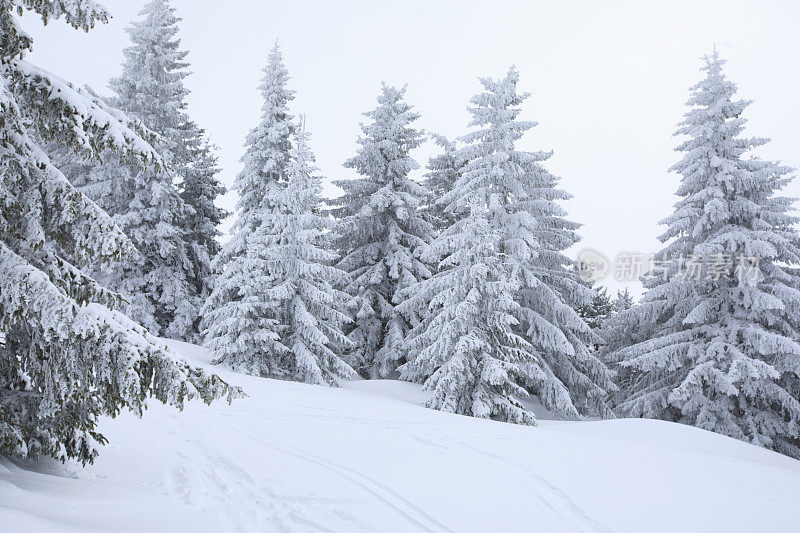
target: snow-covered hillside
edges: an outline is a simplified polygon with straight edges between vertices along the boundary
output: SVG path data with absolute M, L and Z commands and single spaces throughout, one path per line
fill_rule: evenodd
M 789 531 L 797 527 L 796 505 L 800 498 L 800 461 L 691 427 L 646 420 L 583 422 L 540 421 L 539 427 L 526 427 L 441 413 L 413 405 L 423 396 L 417 385 L 390 381 L 353 382 L 343 390 L 222 373 L 225 378 L 244 387 L 249 398 L 206 406 L 195 401 L 182 413 L 154 402 L 141 421 L 128 414 L 103 422 L 100 429 L 111 440 L 93 466 L 85 468 L 48 462 L 35 465 L 0 459 L 0 531 L 453 531 Z M 195 346 L 172 342 L 172 346 L 190 360 L 208 361 L 208 354 Z

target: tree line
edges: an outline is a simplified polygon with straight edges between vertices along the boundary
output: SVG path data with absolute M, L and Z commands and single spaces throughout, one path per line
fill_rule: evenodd
M 239 196 L 230 237 L 220 247 L 218 226 L 227 214 L 214 203 L 224 191 L 210 136 L 189 117 L 184 82 L 189 68 L 177 34 L 179 19 L 167 0 L 151 0 L 129 29 L 131 41 L 108 103 L 89 90 L 75 88 L 24 61 L 31 39 L 18 31 L 13 1 L 0 0 L 3 30 L 2 144 L 0 326 L 0 450 L 23 455 L 47 454 L 91 461 L 102 438 L 95 430 L 97 418 L 130 407 L 139 413 L 147 395 L 180 406 L 187 397 L 232 398 L 242 393 L 215 376 L 174 360 L 156 335 L 205 344 L 217 363 L 251 375 L 335 386 L 344 378 L 395 378 L 424 384 L 428 408 L 522 424 L 536 424 L 525 398 L 532 396 L 562 418 L 648 417 L 691 424 L 800 458 L 800 282 L 798 238 L 792 200 L 779 195 L 791 178 L 791 169 L 751 155 L 766 139 L 742 137 L 748 101 L 738 99 L 716 50 L 703 59 L 704 79 L 692 87 L 686 115 L 679 127 L 681 160 L 670 169 L 681 176 L 675 212 L 664 220 L 662 259 L 719 255 L 759 258 L 750 270 L 723 276 L 685 276 L 676 263 L 659 274 L 644 274 L 645 296 L 636 304 L 626 290 L 612 303 L 605 292 L 582 281 L 567 251 L 580 240 L 577 225 L 560 204 L 570 197 L 546 166 L 551 152 L 522 150 L 519 140 L 537 124 L 521 116 L 528 93 L 519 89 L 519 72 L 512 66 L 501 79 L 480 78 L 480 89 L 466 104 L 471 121 L 457 140 L 431 135 L 440 152 L 429 160 L 421 180 L 413 153 L 427 138 L 415 125 L 420 116 L 405 99 L 405 87 L 380 86 L 376 106 L 365 114 L 355 154 L 343 164 L 358 177 L 335 182 L 344 194 L 325 200 L 303 117 L 294 108 L 289 74 L 277 45 L 269 54 L 260 87 L 263 103 L 259 121 L 246 137 L 242 170 L 232 184 Z M 86 31 L 108 15 L 77 0 L 50 0 L 29 7 L 45 19 L 60 18 Z

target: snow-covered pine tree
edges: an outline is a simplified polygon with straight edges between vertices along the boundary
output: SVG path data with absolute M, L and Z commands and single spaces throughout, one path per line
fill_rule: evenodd
M 180 50 L 177 25 L 180 20 L 167 0 L 152 0 L 141 10 L 142 19 L 133 23 L 128 29 L 133 45 L 126 49 L 122 75 L 109 82 L 116 95 L 113 104 L 138 119 L 159 135 L 157 149 L 167 163 L 168 170 L 143 169 L 117 157 L 105 156 L 102 164 L 91 168 L 87 162 L 74 162 L 75 156 L 61 150 L 50 153 L 66 171 L 67 177 L 106 210 L 132 239 L 139 254 L 113 268 L 97 268 L 94 273 L 98 279 L 126 296 L 130 303 L 127 307 L 127 314 L 155 332 L 174 338 L 192 340 L 197 334 L 198 309 L 210 291 L 210 259 L 217 251 L 216 226 L 224 213 L 212 204 L 222 190 L 216 178 L 216 160 L 201 129 L 187 117 L 185 99 L 188 92 L 182 82 L 187 75 L 186 52 Z M 177 193 L 176 180 L 180 182 L 182 194 Z
M 634 305 L 634 301 L 627 287 L 622 291 L 618 290 L 615 298 L 612 302 L 613 313 L 619 313 L 628 310 Z
M 357 374 L 342 358 L 343 351 L 351 346 L 341 328 L 350 319 L 344 312 L 348 296 L 336 288 L 344 283 L 345 273 L 331 265 L 337 255 L 325 247 L 329 242 L 326 236 L 332 225 L 330 218 L 322 213 L 320 196 L 321 180 L 316 175 L 306 133 L 292 125 L 293 141 L 285 167 L 285 176 L 269 181 L 258 214 L 258 225 L 252 233 L 238 236 L 246 241 L 243 256 L 236 256 L 225 267 L 219 280 L 221 284 L 213 294 L 207 312 L 209 346 L 219 354 L 219 361 L 239 370 L 266 377 L 275 377 L 316 384 L 336 385 L 336 378 L 351 379 Z M 268 88 L 267 94 L 273 94 L 275 81 L 284 82 L 278 49 L 272 53 L 265 83 Z M 218 304 L 218 298 L 231 297 L 228 283 L 238 290 L 238 298 Z M 260 131 L 267 134 L 286 131 L 282 123 L 279 128 L 266 128 Z M 228 277 L 243 271 L 252 281 Z M 273 120 L 276 108 L 267 105 L 267 117 Z M 259 141 L 250 146 L 262 146 Z M 222 254 L 229 253 L 227 245 Z
M 741 137 L 746 121 L 741 115 L 750 102 L 735 98 L 736 86 L 722 74 L 723 62 L 716 51 L 704 59 L 705 78 L 691 89 L 690 108 L 676 133 L 689 137 L 676 148 L 685 156 L 670 169 L 682 175 L 675 212 L 663 221 L 668 228 L 660 239 L 667 244 L 657 256 L 659 269 L 644 278 L 646 291 L 640 303 L 621 315 L 609 344 L 611 352 L 606 359 L 618 364 L 621 390 L 614 398 L 616 412 L 621 415 L 663 419 L 689 424 L 759 445 L 800 458 L 800 343 L 800 326 L 797 319 L 800 308 L 800 284 L 796 267 L 800 259 L 795 216 L 790 215 L 792 200 L 777 195 L 788 182 L 789 168 L 748 155 L 750 149 L 767 143 L 766 139 Z M 704 272 L 689 267 L 689 262 L 705 264 Z
M 350 342 L 341 329 L 350 319 L 344 311 L 349 296 L 335 288 L 345 284 L 346 273 L 331 265 L 338 256 L 325 246 L 331 242 L 325 236 L 332 226 L 330 218 L 323 213 L 320 199 L 321 181 L 313 165 L 313 157 L 307 144 L 307 134 L 301 129 L 295 135 L 288 171 L 288 182 L 285 188 L 275 190 L 269 202 L 275 204 L 272 220 L 266 219 L 278 236 L 267 250 L 267 262 L 276 283 L 266 291 L 277 310 L 282 343 L 288 355 L 283 370 L 290 379 L 308 383 L 336 385 L 336 378 L 352 379 L 357 374 L 342 358 L 343 350 L 350 348 Z
M 121 299 L 79 270 L 94 260 L 114 261 L 133 252 L 133 244 L 107 214 L 70 184 L 33 138 L 43 139 L 93 154 L 114 150 L 145 165 L 164 165 L 160 157 L 140 134 L 151 140 L 153 135 L 98 99 L 27 62 L 23 57 L 33 44 L 30 36 L 22 31 L 18 18 L 20 11 L 32 11 L 46 22 L 61 18 L 76 29 L 88 30 L 109 17 L 99 4 L 82 0 L 44 0 L 22 3 L 15 0 L 0 0 L 0 118 L 0 336 L 0 452 L 24 456 L 50 455 L 62 460 L 73 457 L 84 463 L 93 461 L 105 439 L 96 429 L 98 416 L 114 416 L 126 408 L 141 415 L 148 395 L 180 408 L 187 399 L 198 397 L 206 401 L 238 393 L 216 377 L 178 361 L 155 338 L 114 309 Z
M 348 335 L 355 347 L 349 358 L 363 375 L 373 377 L 387 377 L 404 360 L 404 340 L 408 331 L 419 321 L 411 309 L 404 317 L 394 308 L 402 302 L 398 292 L 431 275 L 429 268 L 420 258 L 421 251 L 433 236 L 433 228 L 421 211 L 427 196 L 426 189 L 408 175 L 419 166 L 409 154 L 422 143 L 422 134 L 411 125 L 419 116 L 404 99 L 405 88 L 399 89 L 383 84 L 376 109 L 364 114 L 371 120 L 361 126 L 363 134 L 358 140 L 359 148 L 356 155 L 345 162 L 345 166 L 356 170 L 361 177 L 335 182 L 345 193 L 330 203 L 336 207 L 331 211 L 339 219 L 336 242 L 341 258 L 337 265 L 350 276 L 344 290 L 352 297 L 351 306 L 355 322 Z
M 446 194 L 451 191 L 459 176 L 464 163 L 458 150 L 456 143 L 441 135 L 431 134 L 435 144 L 441 148 L 442 152 L 431 157 L 426 167 L 428 171 L 421 182 L 427 193 L 425 202 L 421 209 L 423 217 L 431 224 L 434 237 L 455 222 L 464 212 L 456 213 L 447 211 L 448 204 L 442 200 Z M 428 302 L 417 299 L 415 308 L 404 306 L 404 314 L 414 318 L 414 324 L 418 324 L 427 312 Z M 428 264 L 429 270 L 435 271 L 434 264 Z
M 538 394 L 545 406 L 564 416 L 608 413 L 603 400 L 607 390 L 614 388 L 608 369 L 590 353 L 586 346 L 596 338 L 574 309 L 577 298 L 588 299 L 587 288 L 580 283 L 561 251 L 576 241 L 575 225 L 563 219 L 564 211 L 554 202 L 569 197 L 555 186 L 557 180 L 541 164 L 550 153 L 517 151 L 514 145 L 535 123 L 516 120 L 526 94 L 517 94 L 518 72 L 512 68 L 503 80 L 480 79 L 485 91 L 471 98 L 472 125 L 478 129 L 461 139 L 466 145 L 458 155 L 466 162 L 452 191 L 444 196 L 448 211 L 465 214 L 441 233 L 426 251 L 429 260 L 438 262 L 438 273 L 400 293 L 405 300 L 400 311 L 428 305 L 428 313 L 423 322 L 411 331 L 408 343 L 410 361 L 401 367 L 401 378 L 425 383 L 425 388 L 434 394 L 425 405 L 441 410 L 520 423 L 535 423 L 533 414 L 524 409 L 519 399 L 527 395 L 526 388 Z
M 187 117 L 185 80 L 188 75 L 187 52 L 180 49 L 178 18 L 169 0 L 151 0 L 141 11 L 142 20 L 132 22 L 128 30 L 133 45 L 124 50 L 125 59 L 122 74 L 109 84 L 116 93 L 115 105 L 140 118 L 146 126 L 160 136 L 159 150 L 174 173 L 136 174 L 131 203 L 119 218 L 126 233 L 131 236 L 144 261 L 129 265 L 120 274 L 120 288 L 135 298 L 146 298 L 146 306 L 151 308 L 162 333 L 175 338 L 192 339 L 198 332 L 198 311 L 210 290 L 210 250 L 207 243 L 214 238 L 205 232 L 206 215 L 216 215 L 207 209 L 199 213 L 177 193 L 175 178 L 181 183 L 186 201 L 204 204 L 209 199 L 213 200 L 221 191 L 214 177 L 216 162 L 205 143 L 204 132 Z M 205 187 L 201 193 L 196 185 Z
M 618 290 L 616 298 L 612 302 L 612 313 L 607 319 L 603 321 L 602 326 L 598 333 L 604 342 L 598 348 L 598 357 L 609 366 L 616 366 L 608 361 L 609 354 L 623 347 L 645 340 L 644 331 L 638 329 L 638 325 L 634 324 L 628 311 L 634 306 L 634 301 L 627 286 L 624 291 Z M 629 381 L 629 377 L 620 376 L 616 374 L 615 381 L 618 385 L 618 389 L 610 400 L 608 405 L 612 405 L 622 397 Z
M 216 238 L 221 235 L 219 226 L 228 213 L 215 204 L 216 199 L 225 193 L 225 189 L 216 177 L 220 170 L 214 148 L 206 137 L 204 132 L 190 120 L 185 127 L 186 134 L 184 142 L 177 144 L 181 149 L 173 161 L 173 165 L 181 179 L 179 186 L 181 197 L 186 205 L 192 208 L 185 225 L 186 238 L 190 244 L 191 278 L 201 302 L 210 294 L 213 284 L 212 261 L 222 248 Z M 177 164 L 178 158 L 182 164 Z
M 455 142 L 449 140 L 442 135 L 431 134 L 435 144 L 441 148 L 442 152 L 430 158 L 427 167 L 427 171 L 422 182 L 428 193 L 425 204 L 422 208 L 422 215 L 431 223 L 434 237 L 456 222 L 459 217 L 463 216 L 463 211 L 456 213 L 448 210 L 448 203 L 443 200 L 446 194 L 450 192 L 461 174 L 464 162 Z M 427 312 L 428 303 L 416 298 L 416 307 L 413 309 L 408 306 L 404 306 L 404 314 L 414 317 L 417 324 Z M 434 265 L 430 264 L 428 269 L 435 271 Z
M 433 134 L 432 137 L 436 145 L 442 149 L 441 153 L 430 158 L 427 167 L 428 171 L 422 183 L 428 192 L 424 210 L 436 233 L 440 232 L 450 226 L 456 219 L 458 215 L 451 212 L 446 212 L 447 206 L 441 201 L 444 196 L 451 191 L 459 176 L 464 163 L 459 157 L 459 153 L 456 144 L 441 135 Z
M 613 304 L 608 294 L 606 287 L 601 285 L 599 288 L 591 287 L 593 294 L 589 303 L 578 306 L 577 310 L 578 314 L 593 330 L 597 330 L 601 328 L 606 319 L 610 317 L 614 311 Z
M 272 220 L 278 207 L 274 201 L 286 187 L 291 156 L 291 136 L 297 130 L 288 106 L 295 94 L 287 86 L 289 77 L 277 43 L 269 55 L 260 89 L 264 99 L 261 122 L 247 135 L 243 169 L 232 186 L 238 191 L 237 217 L 230 238 L 215 260 L 215 267 L 221 271 L 214 284 L 214 288 L 202 311 L 205 345 L 216 354 L 216 362 L 246 373 L 262 376 L 283 376 L 285 371 L 283 364 L 287 356 L 287 349 L 280 341 L 282 334 L 274 299 L 268 298 L 266 291 L 280 282 L 270 268 L 268 260 L 271 256 L 270 246 L 277 243 L 275 229 L 267 221 Z

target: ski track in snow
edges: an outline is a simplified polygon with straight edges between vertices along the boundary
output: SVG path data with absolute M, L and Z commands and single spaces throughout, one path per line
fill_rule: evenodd
M 254 440 L 263 446 L 279 452 L 322 467 L 336 474 L 362 489 L 369 495 L 394 510 L 397 514 L 411 525 L 425 531 L 433 533 L 442 531 L 453 532 L 453 530 L 442 524 L 428 514 L 423 510 L 385 485 L 370 477 L 351 468 L 302 452 L 290 449 L 272 442 L 267 442 L 241 430 L 241 434 Z
M 450 441 L 456 445 L 461 446 L 473 452 L 502 464 L 510 465 L 528 475 L 528 480 L 533 482 L 537 490 L 535 490 L 527 483 L 505 469 L 496 466 L 496 471 L 511 482 L 533 500 L 544 504 L 556 514 L 563 516 L 572 520 L 577 530 L 590 532 L 611 533 L 611 530 L 594 519 L 563 492 L 552 484 L 548 480 L 532 471 L 527 466 L 460 441 Z
M 259 488 L 251 475 L 240 465 L 230 460 L 210 445 L 198 440 L 198 445 L 192 457 L 180 452 L 175 452 L 189 464 L 197 461 L 198 457 L 204 457 L 202 463 L 188 470 L 184 465 L 170 467 L 165 476 L 165 484 L 172 495 L 189 505 L 222 509 L 225 515 L 222 521 L 225 527 L 234 527 L 236 531 L 263 531 L 267 530 L 296 531 L 299 524 L 309 531 L 335 531 L 322 524 L 303 517 L 303 509 L 315 504 L 339 506 L 343 504 L 363 504 L 352 499 L 286 498 L 277 495 L 265 487 Z M 434 533 L 454 531 L 381 482 L 359 471 L 305 451 L 259 437 L 239 427 L 228 426 L 226 430 L 252 440 L 261 447 L 323 468 L 344 479 L 375 501 L 391 510 L 412 529 Z M 335 513 L 357 529 L 359 524 L 354 518 L 339 510 Z M 172 429 L 172 433 L 177 436 L 182 434 Z M 198 490 L 197 485 L 203 486 L 206 490 Z
M 340 505 L 354 503 L 352 499 L 341 498 L 289 497 L 277 494 L 266 485 L 260 486 L 246 469 L 223 454 L 213 446 L 202 440 L 195 440 L 196 448 L 192 456 L 177 452 L 189 464 L 196 463 L 199 457 L 203 458 L 202 462 L 188 470 L 184 465 L 170 467 L 166 475 L 166 483 L 173 495 L 188 504 L 215 510 L 219 516 L 220 526 L 224 530 L 248 532 L 253 531 L 316 531 L 325 532 L 336 531 L 321 523 L 310 519 L 304 511 L 310 507 L 330 507 L 330 511 L 355 528 L 359 525 L 355 519 L 337 509 Z M 239 435 L 250 437 L 246 432 L 229 425 L 227 430 Z M 279 451 L 277 446 L 267 445 L 260 439 L 256 439 L 258 443 Z M 197 486 L 202 486 L 205 490 L 198 490 Z

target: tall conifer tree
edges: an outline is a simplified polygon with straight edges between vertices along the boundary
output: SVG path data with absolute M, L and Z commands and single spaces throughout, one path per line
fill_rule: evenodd
M 408 175 L 419 166 L 409 153 L 422 143 L 422 134 L 411 126 L 419 116 L 404 99 L 405 90 L 383 85 L 376 109 L 365 114 L 371 121 L 363 125 L 357 154 L 346 162 L 345 166 L 356 170 L 361 177 L 336 182 L 345 192 L 343 196 L 333 201 L 335 217 L 339 218 L 337 244 L 342 258 L 337 265 L 350 276 L 344 290 L 350 295 L 354 325 L 348 336 L 355 345 L 352 360 L 366 376 L 386 377 L 404 360 L 404 339 L 417 320 L 412 311 L 403 315 L 395 309 L 402 301 L 399 292 L 431 274 L 428 267 L 420 258 L 421 251 L 433 236 L 433 227 L 422 215 L 421 209 L 426 199 L 426 190 Z
M 273 252 L 270 248 L 279 238 L 272 224 L 282 207 L 276 203 L 287 187 L 292 146 L 291 137 L 297 130 L 288 106 L 294 98 L 294 92 L 287 87 L 289 77 L 277 44 L 269 55 L 260 87 L 263 98 L 261 122 L 247 135 L 245 144 L 244 167 L 233 184 L 239 195 L 237 214 L 230 240 L 224 245 L 216 260 L 216 266 L 221 272 L 202 311 L 206 345 L 216 354 L 218 362 L 249 374 L 276 377 L 286 375 L 285 360 L 289 356 L 286 346 L 281 343 L 282 326 L 272 291 L 282 281 L 270 263 Z
M 485 91 L 472 98 L 470 110 L 476 130 L 461 139 L 466 145 L 457 156 L 465 163 L 452 190 L 443 197 L 449 213 L 465 213 L 436 238 L 427 252 L 428 259 L 439 263 L 436 275 L 400 293 L 406 299 L 400 311 L 427 306 L 428 312 L 423 322 L 412 330 L 408 343 L 410 361 L 401 367 L 401 378 L 422 382 L 433 394 L 427 405 L 441 410 L 520 423 L 534 423 L 534 417 L 520 402 L 530 389 L 540 397 L 545 406 L 564 416 L 609 414 L 604 402 L 606 390 L 613 388 L 610 372 L 586 348 L 596 338 L 574 310 L 577 301 L 587 301 L 588 289 L 580 284 L 562 251 L 577 240 L 574 228 L 555 201 L 569 196 L 555 187 L 557 179 L 540 164 L 551 154 L 517 151 L 514 145 L 535 123 L 516 120 L 526 94 L 517 94 L 518 72 L 512 68 L 503 80 L 480 79 Z
M 307 134 L 303 131 L 297 131 L 288 169 L 288 184 L 274 200 L 279 207 L 274 221 L 277 237 L 270 247 L 271 264 L 279 281 L 271 291 L 278 310 L 281 329 L 281 342 L 287 349 L 289 355 L 285 369 L 290 378 L 309 383 L 336 385 L 336 378 L 351 379 L 357 375 L 345 360 L 344 351 L 350 348 L 350 342 L 341 329 L 349 320 L 345 307 L 348 296 L 337 288 L 345 283 L 346 273 L 331 265 L 338 256 L 327 247 L 330 243 L 325 234 L 333 227 L 329 217 L 322 213 L 320 200 L 321 182 L 313 165 L 313 157 L 307 144 Z
M 130 303 L 126 308 L 129 315 L 157 333 L 179 339 L 194 340 L 198 331 L 198 309 L 210 291 L 211 276 L 210 259 L 218 250 L 216 226 L 225 213 L 213 204 L 223 190 L 216 178 L 216 160 L 203 131 L 188 116 L 186 106 L 187 91 L 183 83 L 187 74 L 186 52 L 181 50 L 177 36 L 179 20 L 168 0 L 152 0 L 141 10 L 142 19 L 131 24 L 128 30 L 133 45 L 124 50 L 125 58 L 122 74 L 109 83 L 116 93 L 114 104 L 159 135 L 156 148 L 167 164 L 165 169 L 144 169 L 110 154 L 106 155 L 102 164 L 79 160 L 80 156 L 63 149 L 50 149 L 51 155 L 72 182 L 104 208 L 133 240 L 139 254 L 112 268 L 95 266 L 95 276 L 124 295 Z
M 796 268 L 800 259 L 796 216 L 790 214 L 793 201 L 778 195 L 788 182 L 789 168 L 749 156 L 750 149 L 765 144 L 767 139 L 742 137 L 746 120 L 741 115 L 751 101 L 735 99 L 736 87 L 722 74 L 723 61 L 716 51 L 704 59 L 705 78 L 691 89 L 690 108 L 676 133 L 688 137 L 676 148 L 684 157 L 670 169 L 681 175 L 675 212 L 662 222 L 668 227 L 660 239 L 667 244 L 656 257 L 658 268 L 645 278 L 646 291 L 640 304 L 621 314 L 610 339 L 608 360 L 618 364 L 621 390 L 614 398 L 619 415 L 665 419 L 692 425 L 800 457 L 800 428 L 800 326 L 797 319 L 800 308 L 800 284 Z
M 210 142 L 203 131 L 193 122 L 189 121 L 186 126 L 187 132 L 187 140 L 181 144 L 184 162 L 179 170 L 180 181 L 179 185 L 180 195 L 184 202 L 191 210 L 184 224 L 185 237 L 190 246 L 191 280 L 202 304 L 212 291 L 214 273 L 212 269 L 212 262 L 221 249 L 218 239 L 221 234 L 219 226 L 228 214 L 225 210 L 216 205 L 217 198 L 225 193 L 225 189 L 218 180 L 217 175 L 220 171 L 214 146 Z

